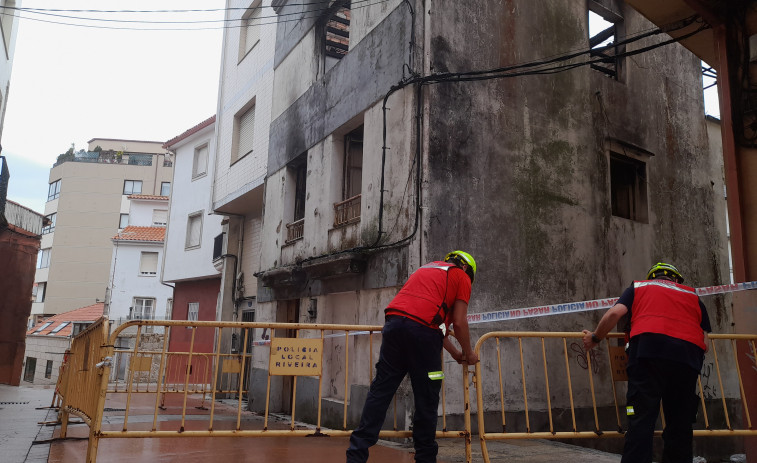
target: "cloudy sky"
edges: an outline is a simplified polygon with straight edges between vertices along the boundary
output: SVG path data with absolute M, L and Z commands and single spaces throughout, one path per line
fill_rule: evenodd
M 87 147 L 87 141 L 93 138 L 112 138 L 165 141 L 215 114 L 221 54 L 223 12 L 169 13 L 96 13 L 92 12 L 23 10 L 19 23 L 7 110 L 4 121 L 2 148 L 11 172 L 8 198 L 42 213 L 46 199 L 49 171 L 58 156 L 74 144 L 77 150 Z M 221 0 L 69 0 L 65 2 L 49 0 L 23 0 L 22 9 L 138 10 L 223 9 L 225 1 Z M 144 21 L 216 21 L 205 23 L 177 24 L 147 23 Z M 148 28 L 161 29 L 189 28 L 194 30 L 143 30 Z M 115 28 L 135 28 L 141 30 L 120 30 Z M 99 18 L 93 21 L 79 18 Z

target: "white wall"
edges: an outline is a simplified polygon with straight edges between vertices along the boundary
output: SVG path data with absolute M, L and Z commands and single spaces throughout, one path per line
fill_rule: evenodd
M 114 244 L 113 256 L 111 266 L 111 295 L 109 311 L 107 315 L 110 319 L 125 318 L 129 315 L 129 307 L 133 306 L 133 297 L 150 298 L 155 298 L 154 316 L 160 318 L 165 316 L 167 300 L 172 297 L 172 289 L 160 282 L 159 274 L 147 276 L 140 276 L 139 271 L 141 252 L 158 252 L 158 262 L 161 263 L 163 251 L 162 243 L 131 243 L 122 241 Z
M 214 144 L 214 125 L 210 125 L 174 146 L 175 156 L 174 173 L 170 203 L 169 220 L 166 235 L 165 251 L 166 253 L 163 265 L 163 280 L 172 282 L 220 275 L 212 263 L 214 238 L 222 232 L 221 222 L 223 217 L 219 215 L 209 215 L 208 211 L 212 180 L 210 175 L 204 175 L 193 179 L 192 175 L 195 149 L 207 143 L 209 161 L 213 158 Z M 185 249 L 188 216 L 198 211 L 204 211 L 202 217 L 202 233 L 199 248 Z
M 153 211 L 156 210 L 168 210 L 169 204 L 168 200 L 139 200 L 134 199 L 130 200 L 129 215 L 129 226 L 152 227 Z
M 219 207 L 250 189 L 262 184 L 267 164 L 273 81 L 273 67 L 276 32 L 275 22 L 269 18 L 261 20 L 260 39 L 256 46 L 240 61 L 239 56 L 239 46 L 240 34 L 244 29 L 235 27 L 226 29 L 224 36 L 224 46 L 217 116 L 217 139 L 212 171 L 215 178 L 212 200 L 215 208 Z M 254 99 L 256 108 L 253 152 L 231 165 L 234 129 L 234 117 Z M 228 0 L 227 5 L 227 19 L 239 19 L 244 13 L 244 9 L 250 6 L 251 0 Z M 262 16 L 267 17 L 274 16 L 269 0 L 262 0 Z

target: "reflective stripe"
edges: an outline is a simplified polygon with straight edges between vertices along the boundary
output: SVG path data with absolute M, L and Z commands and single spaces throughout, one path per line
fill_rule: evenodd
M 626 408 L 626 412 L 627 416 L 631 416 L 635 414 L 633 406 L 627 406 Z
M 688 294 L 696 295 L 696 291 L 691 291 L 681 288 L 677 286 L 672 282 L 668 283 L 657 281 L 645 281 L 641 282 L 634 282 L 634 289 L 646 286 L 658 286 L 682 292 Z
M 431 262 L 419 268 L 434 268 L 439 269 L 444 271 L 448 271 L 450 268 L 454 267 L 454 264 L 442 265 L 436 264 L 435 262 Z
M 434 372 L 429 372 L 428 375 L 429 379 L 434 380 L 440 380 L 444 379 L 444 373 L 441 371 L 432 371 Z

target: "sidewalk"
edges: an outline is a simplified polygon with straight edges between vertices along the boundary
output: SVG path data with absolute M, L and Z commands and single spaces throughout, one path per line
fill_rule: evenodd
M 348 439 L 331 437 L 234 438 L 220 438 L 102 439 L 99 444 L 98 461 L 111 463 L 141 461 L 176 463 L 206 463 L 210 461 L 223 461 L 269 463 L 283 463 L 305 460 L 309 463 L 328 463 L 344 461 Z M 70 463 L 85 462 L 88 428 L 85 424 L 69 425 L 69 440 L 49 442 L 53 436 L 58 436 L 60 427 L 47 426 L 38 423 L 56 420 L 56 411 L 40 407 L 48 407 L 52 399 L 52 389 L 26 386 L 16 387 L 0 385 L 0 460 L 9 463 Z M 519 440 L 506 442 L 498 441 L 487 443 L 491 462 L 526 463 L 537 463 L 590 460 L 594 463 L 618 463 L 621 456 L 545 440 Z M 371 463 L 413 463 L 412 446 L 383 441 L 371 449 Z M 439 463 L 465 463 L 465 449 L 461 439 L 440 439 Z M 109 401 L 103 421 L 104 428 L 119 429 L 123 421 L 122 403 Z M 226 416 L 216 415 L 216 429 L 229 429 L 236 425 L 236 407 L 228 401 L 216 401 L 216 413 L 225 408 L 232 412 Z M 152 425 L 153 415 L 137 406 L 132 408 L 129 420 L 129 429 L 149 429 Z M 262 417 L 244 411 L 242 428 L 253 428 L 261 425 Z M 206 418 L 200 410 L 187 415 L 187 430 L 203 423 Z M 472 450 L 474 463 L 483 462 L 480 444 L 474 435 Z M 168 415 L 160 417 L 161 427 L 176 423 L 177 416 L 171 413 L 169 405 Z M 269 427 L 288 424 L 287 418 L 279 418 L 277 423 L 269 422 Z
M 51 404 L 53 393 L 52 387 L 16 387 L 5 385 L 0 385 L 0 461 L 11 463 L 47 463 L 50 446 L 49 442 L 55 428 L 39 423 L 57 420 L 57 412 L 53 409 L 47 408 Z M 35 444 L 35 441 L 44 442 Z

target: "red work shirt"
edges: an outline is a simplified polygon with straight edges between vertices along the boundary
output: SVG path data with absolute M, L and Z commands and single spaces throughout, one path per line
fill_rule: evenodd
M 458 300 L 468 303 L 470 298 L 471 290 L 471 282 L 469 277 L 460 267 L 444 262 L 436 261 L 425 265 L 414 272 L 385 310 L 385 315 L 397 315 L 406 316 L 433 328 L 438 328 L 440 323 L 431 323 L 437 312 L 447 326 L 451 324 L 451 314 L 454 303 Z M 440 306 L 444 300 L 449 310 L 446 316 Z

